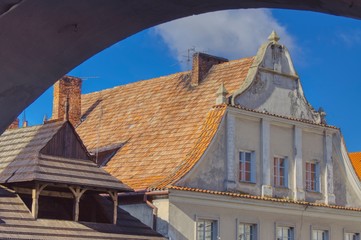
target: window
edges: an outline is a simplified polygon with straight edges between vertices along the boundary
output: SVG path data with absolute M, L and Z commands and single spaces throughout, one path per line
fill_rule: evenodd
M 312 230 L 312 240 L 328 240 L 328 231 L 326 230 Z
M 288 185 L 288 162 L 286 158 L 276 157 L 274 157 L 274 186 L 279 187 L 287 187 Z
M 360 234 L 358 233 L 345 233 L 344 240 L 360 240 Z
M 239 181 L 248 182 L 255 182 L 255 171 L 256 173 L 255 167 L 254 152 L 246 152 L 243 151 L 239 152 Z
M 277 227 L 276 232 L 276 239 L 279 240 L 294 240 L 294 229 L 293 227 L 289 227 L 279 226 L 281 227 Z
M 197 224 L 197 240 L 216 240 L 217 238 L 218 232 L 217 227 L 217 221 L 215 220 L 202 219 L 198 219 Z
M 309 191 L 319 192 L 320 190 L 320 184 L 319 163 L 317 162 L 306 162 L 306 190 Z
M 240 223 L 238 225 L 238 236 L 237 240 L 255 240 L 257 239 L 256 234 L 257 229 L 256 224 L 252 224 Z

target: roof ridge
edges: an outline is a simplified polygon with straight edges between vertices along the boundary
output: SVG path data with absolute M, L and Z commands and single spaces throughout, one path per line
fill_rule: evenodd
M 51 120 L 51 123 L 50 121 L 43 124 L 39 124 L 25 127 L 22 127 L 10 129 L 5 130 L 3 134 L 0 135 L 2 136 L 9 135 L 13 135 L 18 133 L 19 132 L 27 132 L 36 131 L 38 129 L 43 127 L 44 126 L 50 126 L 48 125 L 53 124 L 61 122 L 60 120 Z
M 126 83 L 122 85 L 113 86 L 113 87 L 92 92 L 81 94 L 82 96 L 94 94 L 102 92 L 107 91 L 115 90 L 123 87 L 135 84 L 140 84 L 144 82 L 159 80 L 163 78 L 167 78 L 179 75 L 186 74 L 190 74 L 191 72 L 191 70 L 187 70 L 189 71 L 184 71 L 173 73 L 166 75 L 159 76 L 157 77 L 153 77 L 149 79 L 145 79 L 137 80 L 133 82 Z M 215 66 L 229 65 L 232 64 L 236 63 L 242 60 L 249 60 L 255 57 L 256 56 L 250 56 L 242 58 L 232 60 L 214 65 Z
M 139 84 L 146 82 L 158 80 L 162 80 L 161 79 L 175 76 L 184 74 L 188 74 L 191 72 L 189 71 L 184 71 L 180 72 L 174 73 L 167 75 L 163 75 L 158 77 L 154 77 L 149 79 L 144 79 L 138 80 L 131 82 L 126 83 L 122 85 L 113 86 L 113 87 L 100 90 L 88 93 L 81 94 L 82 96 L 94 94 L 106 91 L 110 91 L 122 88 L 128 86 L 132 85 Z

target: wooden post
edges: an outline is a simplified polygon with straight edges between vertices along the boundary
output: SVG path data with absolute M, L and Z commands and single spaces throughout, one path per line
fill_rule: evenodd
M 38 199 L 39 195 L 37 191 L 37 185 L 36 187 L 32 189 L 32 214 L 34 219 L 37 219 L 38 211 Z
M 48 184 L 39 185 L 41 184 L 36 183 L 34 188 L 32 190 L 32 214 L 35 220 L 38 216 L 38 206 L 39 196 L 41 192 L 47 185 Z
M 87 189 L 82 189 L 78 187 L 72 188 L 74 187 L 69 187 L 74 196 L 73 214 L 73 220 L 77 222 L 79 219 L 79 204 L 81 196 L 84 194 Z
M 113 201 L 113 223 L 115 226 L 117 222 L 117 218 L 118 204 L 118 192 L 114 191 L 116 192 L 109 192 L 111 191 L 108 192 L 111 197 Z

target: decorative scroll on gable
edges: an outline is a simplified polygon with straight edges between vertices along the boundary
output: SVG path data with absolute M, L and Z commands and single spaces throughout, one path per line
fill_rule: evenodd
M 308 120 L 316 123 L 320 123 L 324 122 L 324 113 L 316 112 L 305 98 L 299 78 L 295 70 L 288 50 L 285 46 L 278 43 L 280 39 L 274 31 L 269 37 L 267 42 L 261 46 L 249 71 L 245 82 L 240 89 L 233 94 L 232 100 L 232 104 L 238 105 L 257 110 L 295 118 Z

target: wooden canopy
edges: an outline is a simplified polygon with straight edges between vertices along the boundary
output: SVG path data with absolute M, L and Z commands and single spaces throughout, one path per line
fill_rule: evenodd
M 165 239 L 163 237 L 120 208 L 117 209 L 118 213 L 117 224 L 111 224 L 88 222 L 81 222 L 50 219 L 38 219 L 34 221 L 33 216 L 17 194 L 13 191 L 0 185 L 0 238 L 11 239 L 75 239 L 73 240 L 87 239 Z M 112 210 L 112 203 L 104 198 L 103 199 L 105 209 Z
M 102 191 L 133 191 L 130 188 L 98 166 L 94 162 L 90 160 L 90 156 L 71 124 L 69 122 L 55 121 L 43 125 L 9 130 L 3 133 L 0 137 L 0 183 L 4 184 L 11 183 L 17 183 L 35 181 L 51 184 L 63 184 L 71 186 L 80 186 Z

